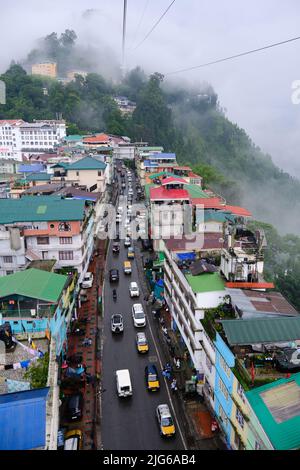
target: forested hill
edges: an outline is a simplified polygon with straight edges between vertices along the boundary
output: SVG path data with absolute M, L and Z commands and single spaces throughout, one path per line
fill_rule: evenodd
M 216 93 L 210 86 L 199 84 L 199 89 L 186 89 L 163 82 L 163 76 L 157 73 L 148 77 L 138 68 L 128 73 L 122 82 L 117 85 L 92 72 L 84 79 L 78 75 L 75 81 L 65 85 L 57 81 L 29 76 L 20 65 L 12 65 L 9 70 L 0 77 L 7 84 L 7 104 L 0 107 L 0 118 L 22 118 L 29 121 L 34 119 L 53 118 L 60 112 L 69 124 L 68 132 L 73 133 L 93 131 L 105 131 L 113 134 L 126 135 L 135 140 L 146 140 L 151 145 L 163 145 L 166 151 L 175 151 L 180 162 L 194 165 L 209 184 L 227 198 L 229 202 L 244 205 L 253 212 L 256 218 L 274 224 L 281 233 L 291 232 L 296 234 L 300 233 L 300 183 L 274 165 L 270 156 L 266 155 L 250 140 L 245 131 L 228 120 L 220 107 Z M 116 95 L 125 95 L 138 104 L 131 118 L 122 117 L 112 97 Z

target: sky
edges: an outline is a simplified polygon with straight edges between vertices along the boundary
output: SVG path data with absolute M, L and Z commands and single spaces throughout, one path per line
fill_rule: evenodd
M 292 83 L 300 78 L 300 40 L 292 43 L 220 64 L 188 72 L 171 75 L 166 74 L 171 72 L 299 36 L 300 1 L 296 0 L 253 0 L 249 1 L 229 0 L 177 0 L 157 27 L 143 43 L 137 47 L 172 0 L 127 0 L 126 68 L 130 69 L 139 64 L 148 73 L 158 71 L 165 74 L 167 79 L 200 86 L 201 82 L 210 82 L 218 94 L 220 104 L 226 111 L 227 117 L 246 130 L 254 142 L 264 151 L 272 155 L 273 161 L 284 170 L 300 178 L 300 105 L 292 102 Z M 12 0 L 8 3 L 0 0 L 1 14 L 0 43 L 6 45 L 0 51 L 0 73 L 5 70 L 13 59 L 18 61 L 25 57 L 36 39 L 54 31 L 61 33 L 67 28 L 76 30 L 78 42 L 99 47 L 99 58 L 103 50 L 109 51 L 114 61 L 121 59 L 123 0 L 25 0 Z M 106 67 L 102 60 L 100 69 Z

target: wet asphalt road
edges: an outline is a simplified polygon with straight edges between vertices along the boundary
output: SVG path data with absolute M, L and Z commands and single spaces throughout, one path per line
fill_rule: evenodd
M 146 308 L 142 291 L 139 298 L 130 299 L 129 286 L 130 281 L 136 281 L 141 289 L 137 267 L 136 260 L 132 260 L 132 275 L 125 275 L 123 271 L 123 263 L 127 258 L 127 250 L 122 239 L 119 256 L 112 253 L 112 242 L 109 246 L 105 276 L 103 303 L 104 312 L 103 323 L 102 389 L 101 400 L 102 417 L 101 424 L 102 445 L 104 450 L 183 450 L 183 444 L 178 428 L 175 438 L 163 439 L 160 435 L 155 413 L 156 406 L 164 402 L 170 405 L 169 396 L 161 371 L 159 359 L 150 330 L 149 321 L 145 328 L 134 328 L 131 311 L 133 303 L 142 303 L 146 313 Z M 129 369 L 131 377 L 133 392 L 133 397 L 125 399 L 120 399 L 117 394 L 115 372 L 119 369 Z M 146 363 L 155 363 L 159 371 L 161 389 L 157 392 L 148 392 L 145 385 L 144 372 Z M 149 344 L 149 352 L 145 355 L 138 355 L 135 343 L 135 339 L 137 331 L 145 331 Z M 122 313 L 124 323 L 124 333 L 120 335 L 112 335 L 110 328 L 110 320 L 113 313 Z M 120 278 L 118 283 L 109 283 L 109 271 L 112 267 L 118 269 Z M 117 290 L 117 302 L 112 299 L 112 290 L 115 286 Z M 135 250 L 139 249 L 140 242 L 135 242 Z

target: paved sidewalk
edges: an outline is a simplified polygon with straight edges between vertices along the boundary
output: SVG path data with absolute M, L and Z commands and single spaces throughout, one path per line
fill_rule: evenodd
M 105 258 L 105 243 L 101 240 L 94 252 L 94 257 L 89 266 L 88 270 L 94 273 L 94 280 L 92 288 L 87 289 L 88 300 L 82 304 L 78 311 L 78 322 L 83 319 L 87 319 L 88 323 L 82 323 L 79 327 L 85 329 L 85 336 L 78 336 L 70 334 L 68 338 L 68 356 L 75 354 L 82 354 L 82 362 L 86 367 L 86 373 L 92 377 L 90 383 L 86 383 L 82 391 L 84 398 L 83 419 L 76 427 L 80 428 L 83 432 L 84 436 L 84 450 L 88 450 L 100 448 L 100 438 L 98 430 L 100 427 L 99 415 L 100 415 L 98 395 L 100 374 L 101 367 L 99 353 L 100 329 L 99 300 L 102 294 L 102 281 Z M 85 346 L 83 342 L 85 338 L 91 338 L 91 345 Z

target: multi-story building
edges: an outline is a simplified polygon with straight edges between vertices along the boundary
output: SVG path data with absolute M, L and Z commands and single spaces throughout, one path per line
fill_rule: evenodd
M 45 62 L 33 64 L 32 67 L 32 75 L 39 75 L 48 77 L 52 78 L 56 78 L 57 76 L 57 63 L 48 61 L 45 61 Z
M 258 230 L 254 233 L 246 228 L 246 226 L 242 225 L 236 227 L 232 225 L 225 229 L 225 236 L 227 240 L 226 247 L 223 248 L 221 255 L 221 270 L 226 279 L 233 282 L 258 282 L 262 280 L 264 265 L 264 249 L 266 246 L 266 241 L 264 233 L 262 230 Z
M 87 270 L 93 247 L 94 212 L 92 206 L 84 200 L 77 200 L 56 196 L 27 196 L 20 199 L 0 199 L 0 275 L 4 276 L 26 268 L 30 261 L 42 259 L 47 260 L 55 260 L 55 270 L 67 267 L 72 267 L 78 270 L 80 281 Z
M 110 165 L 103 162 L 96 158 L 90 157 L 85 157 L 71 164 L 57 164 L 53 166 L 54 173 L 52 178 L 54 182 L 65 181 L 83 189 L 92 192 L 94 191 L 104 193 L 108 181 L 110 176 Z
M 201 321 L 204 317 L 204 313 L 206 309 L 215 308 L 221 303 L 225 294 L 225 288 L 224 283 L 218 272 L 207 273 L 203 269 L 201 274 L 193 275 L 187 264 L 181 262 L 181 260 L 195 260 L 195 253 L 191 252 L 187 254 L 183 257 L 179 254 L 167 248 L 167 242 L 165 242 L 164 252 L 165 256 L 164 265 L 164 296 L 169 308 L 171 316 L 173 329 L 180 332 L 181 337 L 190 355 L 192 366 L 203 373 L 204 356 L 203 335 L 203 328 Z
M 0 120 L 0 158 L 16 159 L 20 161 L 29 154 L 45 152 L 52 150 L 59 144 L 66 134 L 66 127 L 64 121 L 57 121 L 53 120 L 49 121 L 37 121 L 33 123 L 27 123 L 21 120 Z

